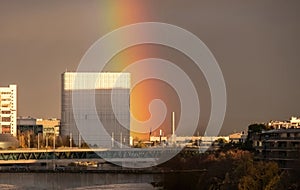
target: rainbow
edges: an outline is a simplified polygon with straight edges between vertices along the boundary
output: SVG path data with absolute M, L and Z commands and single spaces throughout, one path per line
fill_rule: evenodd
M 156 130 L 152 131 L 152 135 L 159 135 L 159 129 L 163 129 L 165 136 L 171 133 L 171 111 L 178 110 L 178 106 L 174 105 L 174 101 L 179 103 L 178 97 L 172 95 L 173 98 L 170 98 L 170 94 L 174 94 L 174 90 L 169 86 L 161 81 L 155 80 L 146 80 L 133 87 L 131 94 L 130 106 L 131 112 L 135 118 L 141 121 L 149 120 L 150 114 L 148 107 L 152 99 L 161 99 L 166 103 L 168 110 L 167 117 L 160 127 Z M 110 31 L 114 30 L 120 27 L 135 23 L 147 21 L 146 19 L 147 15 L 147 11 L 145 8 L 144 2 L 140 1 L 136 1 L 133 3 L 129 1 L 103 1 L 100 8 L 99 15 L 101 19 L 105 23 L 101 23 L 101 27 L 109 27 Z M 117 72 L 121 72 L 124 68 L 137 61 L 146 58 L 157 57 L 159 51 L 156 45 L 139 45 L 127 49 L 114 56 L 104 69 L 104 71 Z M 144 134 L 131 132 L 131 136 L 134 138 L 143 139 L 148 139 L 150 131 Z M 124 36 L 124 40 L 130 38 L 140 34 L 132 34 L 132 36 Z M 156 69 L 154 68 L 144 68 L 145 70 L 138 71 L 142 73 L 150 69 Z M 132 77 L 134 77 L 136 73 L 132 73 Z

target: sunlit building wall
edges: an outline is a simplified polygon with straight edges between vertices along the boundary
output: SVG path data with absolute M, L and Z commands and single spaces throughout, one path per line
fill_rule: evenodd
M 26 126 L 30 126 L 41 125 L 43 130 L 42 131 L 44 137 L 47 136 L 51 136 L 55 134 L 55 136 L 59 136 L 60 120 L 61 119 L 54 118 L 46 119 L 38 118 L 20 116 L 18 117 L 17 118 L 17 128 L 19 131 L 19 127 Z
M 36 119 L 36 125 L 42 125 L 43 127 L 43 136 L 50 135 L 56 134 L 55 135 L 55 136 L 59 136 L 60 120 L 55 118 L 50 118 L 52 119 Z
M 17 86 L 15 85 L 10 85 L 7 87 L 0 87 L 0 133 L 3 134 L 11 134 L 14 136 L 18 135 L 17 134 Z
M 61 127 L 61 135 L 70 139 L 77 145 L 81 144 L 83 140 L 92 146 L 96 145 L 99 147 L 109 148 L 113 147 L 115 148 L 129 145 L 130 131 L 129 132 L 130 118 L 129 106 L 130 102 L 130 73 L 121 73 L 105 72 L 101 73 L 91 72 L 66 72 L 62 74 L 62 82 Z M 79 98 L 80 107 L 74 113 L 73 101 L 72 99 L 74 94 Z M 95 106 L 93 107 L 86 104 L 86 98 L 91 95 L 92 94 L 95 99 Z M 104 131 L 96 125 L 98 118 L 104 126 Z M 113 92 L 115 100 L 112 104 L 112 92 Z M 112 105 L 117 109 L 113 110 Z M 81 126 L 80 130 L 77 129 Z

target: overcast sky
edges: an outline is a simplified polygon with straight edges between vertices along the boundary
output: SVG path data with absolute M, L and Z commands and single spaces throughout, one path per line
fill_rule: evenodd
M 95 41 L 105 34 L 119 27 L 138 22 L 152 21 L 169 23 L 183 28 L 197 35 L 208 47 L 214 55 L 222 70 L 226 84 L 228 100 L 225 120 L 221 133 L 226 134 L 235 130 L 245 129 L 250 123 L 268 121 L 272 119 L 283 120 L 287 119 L 291 116 L 300 116 L 299 100 L 300 96 L 299 80 L 300 62 L 300 1 L 295 1 L 209 1 L 205 2 L 199 1 L 78 1 L 27 1 L 1 0 L 0 8 L 0 86 L 6 86 L 13 83 L 18 84 L 18 115 L 48 118 L 55 117 L 60 118 L 60 110 L 61 74 L 66 70 L 75 71 L 82 56 Z

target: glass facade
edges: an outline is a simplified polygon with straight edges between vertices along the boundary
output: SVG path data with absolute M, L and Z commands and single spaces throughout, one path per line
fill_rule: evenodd
M 61 135 L 71 137 L 76 145 L 80 144 L 80 139 L 82 139 L 89 144 L 93 146 L 96 145 L 102 148 L 118 148 L 124 146 L 129 146 L 130 130 L 129 132 L 130 118 L 129 106 L 130 100 L 130 73 L 91 73 L 83 73 L 67 72 L 62 74 L 62 92 L 61 125 Z M 87 102 L 90 97 L 94 97 L 94 107 L 87 103 Z M 95 126 L 99 120 L 103 126 L 103 128 Z M 74 97 L 76 97 L 76 111 L 74 111 Z

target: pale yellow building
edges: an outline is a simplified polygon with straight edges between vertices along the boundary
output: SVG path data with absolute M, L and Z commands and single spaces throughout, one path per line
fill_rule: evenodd
M 42 125 L 43 127 L 43 134 L 44 136 L 48 134 L 56 134 L 54 135 L 59 136 L 60 120 L 55 118 L 50 118 L 52 119 L 36 119 L 36 125 Z

